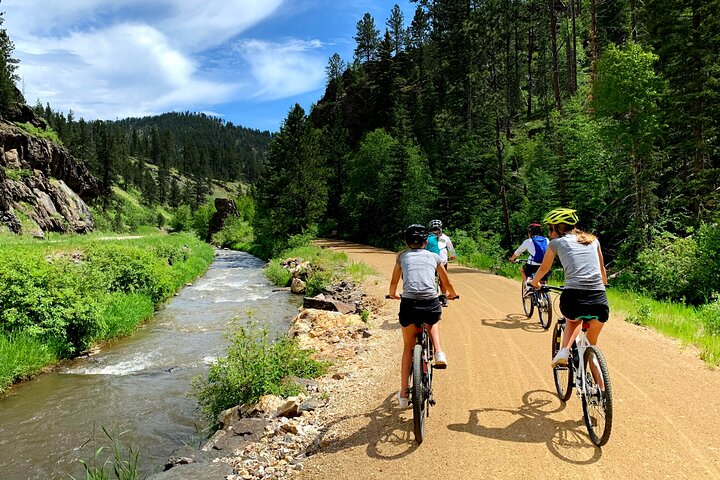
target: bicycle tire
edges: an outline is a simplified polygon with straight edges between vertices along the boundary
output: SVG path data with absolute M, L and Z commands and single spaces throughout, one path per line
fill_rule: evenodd
M 548 330 L 552 322 L 552 306 L 550 298 L 547 292 L 544 291 L 539 294 L 541 301 L 538 305 L 539 322 L 543 329 Z
M 416 344 L 413 351 L 412 380 L 412 386 L 411 390 L 413 410 L 413 425 L 415 438 L 418 444 L 421 444 L 424 438 L 426 403 L 425 386 L 423 380 L 423 368 L 422 349 L 421 345 Z
M 586 370 L 585 392 L 582 396 L 583 417 L 591 440 L 598 447 L 605 445 L 609 439 L 612 428 L 613 410 L 613 394 L 607 364 L 603 354 L 598 347 L 591 345 L 585 350 L 584 363 Z M 604 390 L 599 387 L 592 374 L 589 366 L 594 362 L 604 385 Z
M 532 316 L 534 307 L 533 296 L 535 295 L 530 294 L 526 295 L 526 287 L 524 282 L 521 286 L 521 299 L 523 306 L 524 312 L 527 318 L 529 318 Z
M 572 358 L 566 366 L 559 366 L 553 367 L 553 375 L 556 391 L 558 396 L 561 401 L 565 402 L 571 397 L 573 382 L 573 373 Z M 561 341 L 564 329 L 564 323 L 557 322 L 553 331 L 551 350 L 551 359 L 555 357 L 561 346 Z

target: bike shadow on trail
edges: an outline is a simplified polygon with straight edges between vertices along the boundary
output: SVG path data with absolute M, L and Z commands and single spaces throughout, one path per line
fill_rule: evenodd
M 466 433 L 496 440 L 524 443 L 545 443 L 548 449 L 554 456 L 567 463 L 578 465 L 586 465 L 595 463 L 602 457 L 602 451 L 591 442 L 586 432 L 579 401 L 572 406 L 577 409 L 578 420 L 568 420 L 562 421 L 552 418 L 553 414 L 559 413 L 566 408 L 566 404 L 560 401 L 553 392 L 542 390 L 535 390 L 524 393 L 521 406 L 514 408 L 484 408 L 470 410 L 468 422 L 464 424 L 452 424 L 447 426 L 449 430 Z
M 495 318 L 491 319 L 481 319 L 482 325 L 505 330 L 521 330 L 533 333 L 542 333 L 547 331 L 539 323 L 535 315 L 530 318 L 523 314 L 516 314 L 512 313 L 506 315 L 505 318 L 499 319 Z
M 381 460 L 396 460 L 404 457 L 415 451 L 419 446 L 415 441 L 413 431 L 412 409 L 400 410 L 395 399 L 395 392 L 385 398 L 383 402 L 371 411 L 364 414 L 344 416 L 329 424 L 320 437 L 316 441 L 315 453 L 335 453 L 364 446 L 369 457 Z M 363 417 L 368 419 L 368 423 L 355 431 L 352 425 Z M 353 431 L 348 436 L 342 436 L 345 431 Z

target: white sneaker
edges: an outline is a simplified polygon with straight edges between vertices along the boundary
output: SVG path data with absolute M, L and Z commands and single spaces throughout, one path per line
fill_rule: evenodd
M 447 368 L 447 360 L 446 356 L 444 352 L 435 352 L 434 356 L 435 360 L 435 367 L 439 369 L 443 369 Z
M 402 398 L 399 391 L 396 396 L 398 403 L 400 409 L 407 409 L 410 403 L 408 398 Z
M 568 363 L 570 353 L 568 348 L 560 349 L 552 360 L 552 367 L 561 366 L 567 365 Z

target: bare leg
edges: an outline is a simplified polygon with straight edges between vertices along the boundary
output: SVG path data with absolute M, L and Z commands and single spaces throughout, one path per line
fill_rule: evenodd
M 597 340 L 602 329 L 604 325 L 604 322 L 595 321 L 591 321 L 589 328 L 586 334 L 589 341 L 591 345 L 596 345 Z M 589 366 L 596 384 L 600 387 L 601 390 L 604 390 L 604 385 L 603 381 L 602 376 L 599 370 L 599 365 L 597 365 L 592 361 Z
M 563 336 L 561 344 L 561 348 L 567 348 L 575 339 L 579 333 L 581 325 L 581 321 L 577 320 L 566 319 L 566 325 Z
M 404 398 L 408 398 L 408 390 L 409 384 L 408 379 L 410 374 L 412 359 L 412 353 L 416 340 L 416 329 L 415 325 L 411 325 L 402 328 L 403 337 L 403 353 L 401 363 L 401 383 L 400 396 Z
M 443 351 L 440 338 L 439 326 L 437 322 L 436 324 L 431 326 L 429 330 L 432 341 L 436 352 L 441 352 Z

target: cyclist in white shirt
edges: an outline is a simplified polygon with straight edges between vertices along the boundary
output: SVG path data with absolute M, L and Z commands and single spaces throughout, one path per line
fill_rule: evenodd
M 447 273 L 448 267 L 448 261 L 457 258 L 452 242 L 448 236 L 442 232 L 442 220 L 432 220 L 429 224 L 429 230 L 433 233 L 437 235 L 437 245 L 439 252 L 437 252 L 440 256 L 442 260 L 442 265 Z M 439 297 L 442 306 L 446 307 L 448 306 L 447 293 L 447 288 L 441 281 L 440 283 L 441 293 Z

